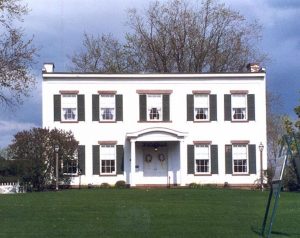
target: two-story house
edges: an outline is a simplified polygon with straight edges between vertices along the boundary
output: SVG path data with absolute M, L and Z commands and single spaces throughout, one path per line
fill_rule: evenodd
M 233 73 L 171 74 L 108 74 L 86 73 L 54 72 L 54 64 L 44 64 L 42 89 L 43 93 L 43 127 L 71 130 L 79 142 L 78 157 L 73 162 L 63 166 L 66 174 L 72 176 L 71 183 L 76 186 L 79 182 L 79 169 L 82 184 L 99 185 L 103 183 L 113 184 L 121 179 L 132 186 L 157 185 L 176 185 L 185 186 L 191 183 L 223 185 L 225 183 L 235 186 L 253 186 L 260 178 L 260 171 L 267 168 L 266 148 L 261 155 L 258 144 L 266 145 L 266 75 L 264 71 L 252 69 L 253 72 Z

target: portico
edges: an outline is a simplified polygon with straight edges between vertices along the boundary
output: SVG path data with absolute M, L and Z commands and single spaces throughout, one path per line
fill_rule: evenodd
M 140 131 L 129 133 L 126 136 L 130 143 L 130 186 L 145 185 L 149 184 L 153 185 L 171 184 L 178 184 L 182 186 L 186 185 L 185 179 L 187 168 L 187 153 L 185 143 L 186 132 L 182 132 L 162 127 L 152 127 Z

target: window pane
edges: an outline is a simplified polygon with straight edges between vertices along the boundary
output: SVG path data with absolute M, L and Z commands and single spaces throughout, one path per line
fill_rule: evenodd
M 115 95 L 105 94 L 104 95 L 100 95 L 99 99 L 100 101 L 100 121 L 111 120 L 115 120 Z
M 100 150 L 101 168 L 101 173 L 111 174 L 115 173 L 116 169 L 115 171 L 116 150 L 115 145 L 101 145 Z
M 232 150 L 233 161 L 234 171 L 236 173 L 246 173 L 248 172 L 247 165 L 247 145 L 233 145 Z
M 148 120 L 162 120 L 162 95 L 147 95 L 147 108 Z
M 209 95 L 195 94 L 194 97 L 194 116 L 195 120 L 207 120 L 208 118 L 209 100 Z
M 63 94 L 61 98 L 62 117 L 62 121 L 77 121 L 77 95 L 71 94 Z

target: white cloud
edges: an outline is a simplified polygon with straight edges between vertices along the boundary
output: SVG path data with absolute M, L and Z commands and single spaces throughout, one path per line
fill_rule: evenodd
M 14 134 L 15 134 L 20 131 L 24 130 L 28 130 L 32 128 L 32 127 L 36 127 L 38 126 L 33 123 L 25 122 L 12 121 L 8 121 L 0 120 L 0 148 L 3 148 L 9 145 L 10 144 Z
M 29 129 L 33 127 L 37 127 L 38 126 L 33 123 L 23 122 L 12 121 L 8 121 L 0 120 L 0 132 L 1 134 L 4 133 L 11 131 L 18 131 L 25 130 Z

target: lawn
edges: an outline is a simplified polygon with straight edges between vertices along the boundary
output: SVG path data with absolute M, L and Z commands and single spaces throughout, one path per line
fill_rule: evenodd
M 242 237 L 259 237 L 258 233 L 260 230 L 267 200 L 268 192 L 223 189 L 206 189 L 97 189 L 67 190 L 56 192 L 48 192 L 11 195 L 0 195 L 0 237 L 37 237 L 41 238 L 52 237 L 158 237 Z M 300 193 L 281 193 L 276 219 L 273 229 L 274 233 L 271 237 L 300 237 Z

